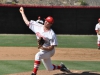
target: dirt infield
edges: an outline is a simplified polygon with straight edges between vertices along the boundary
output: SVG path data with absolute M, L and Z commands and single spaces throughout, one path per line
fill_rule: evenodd
M 96 49 L 89 49 L 73 48 L 56 48 L 56 52 L 54 56 L 53 55 L 52 60 L 73 60 L 88 61 L 92 61 L 90 60 L 95 61 L 100 61 L 100 51 Z M 36 53 L 37 51 L 38 53 L 38 49 L 33 47 L 0 47 L 0 60 L 34 60 L 34 56 Z M 100 73 L 87 71 L 80 71 L 72 70 L 73 73 L 71 74 L 67 74 L 60 72 L 62 71 L 59 71 L 55 70 L 57 71 L 52 71 L 40 70 L 39 72 L 38 70 L 38 75 L 100 75 Z M 32 73 L 30 72 L 23 72 L 25 73 L 10 74 L 11 75 L 29 75 Z

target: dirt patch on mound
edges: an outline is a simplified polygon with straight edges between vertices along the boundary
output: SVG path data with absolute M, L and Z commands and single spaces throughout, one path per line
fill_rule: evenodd
M 86 49 L 78 48 L 56 48 L 56 52 L 55 55 L 50 59 L 55 60 L 74 60 L 89 61 L 100 61 L 100 51 L 97 49 L 88 49 L 84 48 Z M 37 48 L 33 47 L 0 47 L 0 60 L 34 60 L 35 53 L 36 54 L 39 50 Z
M 56 48 L 56 52 L 54 56 L 53 55 L 52 60 L 72 60 L 87 61 L 100 61 L 100 51 L 96 49 L 89 49 L 83 48 L 85 49 L 79 48 Z M 38 49 L 34 47 L 0 47 L 0 60 L 34 60 L 34 57 L 35 55 L 38 51 Z M 56 71 L 58 70 L 54 71 L 49 71 L 43 70 L 39 70 L 38 73 L 38 75 L 100 75 L 100 73 L 87 71 L 80 71 L 72 70 L 72 73 L 71 74 L 67 74 L 60 72 L 62 71 Z M 29 75 L 32 73 L 30 72 L 26 72 L 22 73 L 10 74 L 11 75 Z

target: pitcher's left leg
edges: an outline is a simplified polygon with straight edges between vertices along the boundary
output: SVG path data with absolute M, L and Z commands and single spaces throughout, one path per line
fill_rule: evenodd
M 45 67 L 48 71 L 57 70 L 57 69 L 63 72 L 71 73 L 71 72 L 61 61 L 61 64 L 59 65 L 55 65 L 51 63 L 51 59 L 49 58 L 47 59 L 42 59 L 42 61 Z

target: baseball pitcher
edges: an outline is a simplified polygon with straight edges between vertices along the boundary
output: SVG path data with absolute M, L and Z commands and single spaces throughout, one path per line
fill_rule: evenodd
M 36 75 L 40 64 L 41 64 L 41 60 L 47 70 L 51 71 L 54 70 L 58 69 L 64 72 L 66 72 L 70 73 L 70 70 L 62 63 L 59 65 L 55 65 L 51 63 L 51 58 L 55 53 L 55 47 L 58 45 L 56 36 L 54 32 L 51 28 L 52 24 L 53 26 L 54 21 L 53 17 L 49 16 L 45 19 L 44 25 L 40 25 L 40 24 L 33 20 L 29 21 L 26 16 L 24 12 L 24 8 L 22 7 L 20 7 L 20 12 L 25 23 L 29 28 L 30 29 L 35 33 L 38 41 L 38 46 L 39 52 L 36 53 L 34 63 L 34 67 L 31 75 Z

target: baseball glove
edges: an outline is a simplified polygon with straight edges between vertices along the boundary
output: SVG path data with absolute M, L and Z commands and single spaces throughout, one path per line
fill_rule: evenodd
M 98 35 L 100 35 L 100 31 L 98 31 Z
M 42 48 L 42 46 L 45 42 L 46 41 L 42 38 L 44 37 L 40 37 L 38 40 L 38 50 L 41 46 Z

